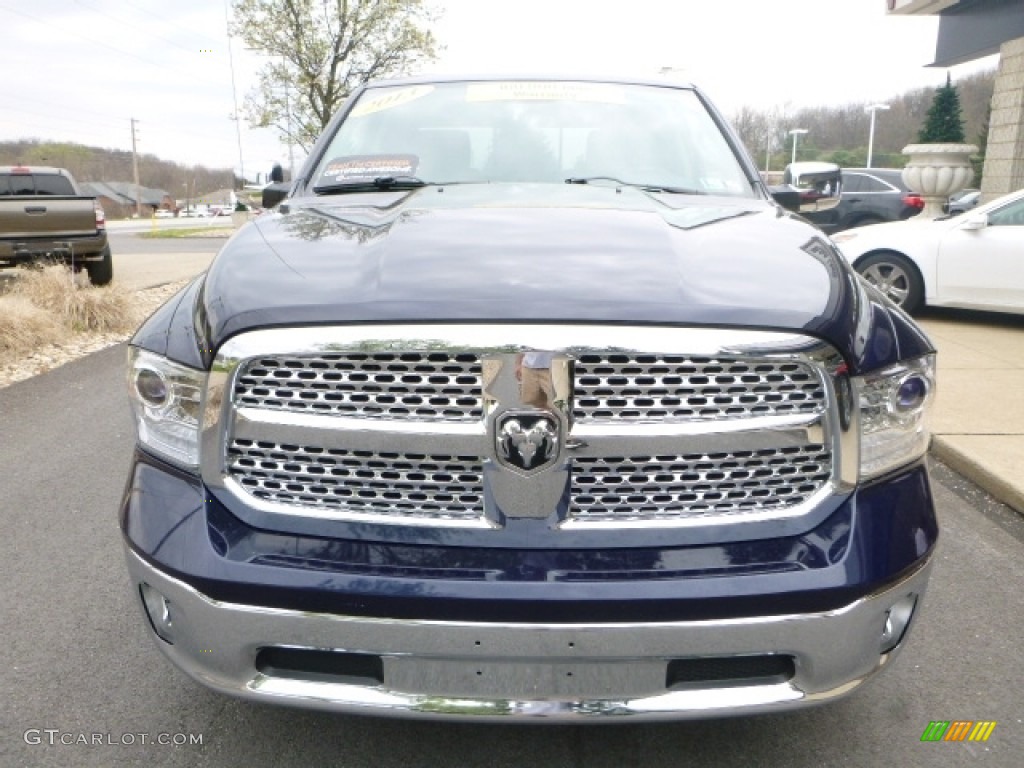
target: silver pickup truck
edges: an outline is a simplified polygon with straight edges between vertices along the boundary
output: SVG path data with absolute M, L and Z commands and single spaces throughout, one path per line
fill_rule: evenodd
M 85 269 L 93 285 L 106 285 L 113 277 L 111 250 L 108 243 L 103 209 L 95 198 L 83 195 L 70 173 L 60 168 L 31 166 L 0 166 L 0 268 L 26 263 L 49 260 L 67 263 L 75 269 Z

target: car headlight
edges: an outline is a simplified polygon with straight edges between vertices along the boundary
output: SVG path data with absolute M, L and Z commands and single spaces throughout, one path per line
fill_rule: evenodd
M 854 379 L 860 409 L 861 431 L 860 468 L 863 479 L 876 477 L 918 459 L 928 450 L 930 438 L 929 414 L 934 397 L 935 385 L 935 355 L 927 355 L 877 372 Z
M 201 398 L 207 375 L 205 371 L 196 370 L 171 361 L 165 357 L 134 347 L 129 347 L 128 366 L 128 388 L 136 422 L 139 442 L 156 454 L 186 468 L 195 469 L 199 463 L 199 420 L 201 412 Z

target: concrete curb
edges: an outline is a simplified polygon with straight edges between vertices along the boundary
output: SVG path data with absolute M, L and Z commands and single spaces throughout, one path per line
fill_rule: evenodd
M 952 469 L 973 482 L 995 498 L 1020 513 L 1024 514 L 1024 491 L 1010 482 L 987 469 L 973 457 L 952 445 L 940 435 L 933 435 L 930 452 L 937 458 L 946 464 Z

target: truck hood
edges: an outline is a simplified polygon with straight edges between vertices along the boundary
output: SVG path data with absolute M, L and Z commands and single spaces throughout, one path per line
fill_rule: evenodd
M 197 293 L 191 323 L 199 350 L 213 351 L 227 338 L 250 329 L 313 324 L 460 322 L 561 322 L 742 327 L 802 332 L 826 339 L 855 359 L 862 358 L 866 324 L 858 321 L 859 282 L 832 245 L 816 228 L 770 203 L 753 199 L 647 193 L 637 189 L 593 186 L 476 184 L 294 200 L 287 213 L 266 215 L 240 230 L 219 253 Z

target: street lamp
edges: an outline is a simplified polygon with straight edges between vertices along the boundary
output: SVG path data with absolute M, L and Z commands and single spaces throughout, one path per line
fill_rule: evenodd
M 796 163 L 798 136 L 808 134 L 808 129 L 802 129 L 798 128 L 789 130 L 787 133 L 793 137 L 791 163 Z
M 867 153 L 866 168 L 872 168 L 873 145 L 875 128 L 876 112 L 879 110 L 887 110 L 890 108 L 888 104 L 877 103 L 869 105 L 865 108 L 865 112 L 870 114 L 869 140 Z

